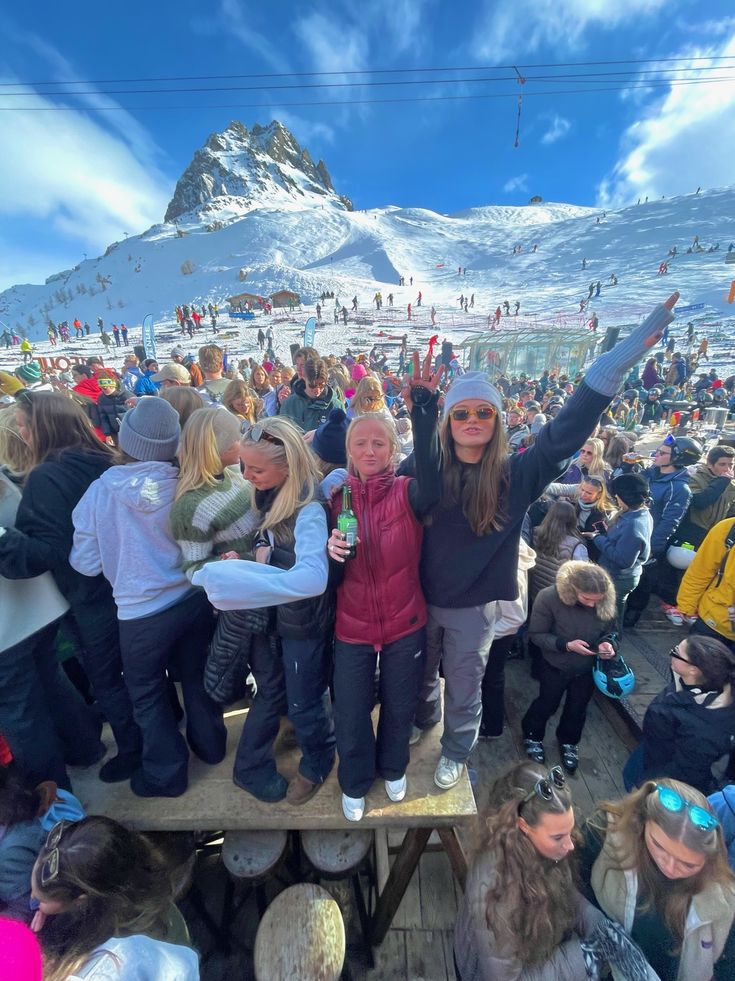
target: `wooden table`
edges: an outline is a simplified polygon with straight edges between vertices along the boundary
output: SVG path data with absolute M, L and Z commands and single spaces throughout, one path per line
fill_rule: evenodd
M 126 783 L 106 784 L 98 780 L 95 768 L 70 771 L 74 790 L 88 814 L 103 814 L 139 831 L 314 829 L 366 828 L 375 831 L 378 896 L 371 924 L 371 943 L 378 946 L 384 938 L 433 830 L 437 831 L 458 882 L 464 888 L 468 865 L 455 829 L 476 817 L 475 801 L 466 771 L 457 785 L 449 791 L 439 791 L 432 778 L 440 753 L 441 725 L 429 730 L 412 750 L 407 774 L 408 790 L 405 800 L 395 804 L 387 798 L 382 781 L 377 780 L 367 797 L 364 819 L 356 826 L 343 817 L 336 765 L 320 792 L 304 806 L 294 807 L 284 801 L 273 804 L 263 803 L 235 786 L 231 777 L 236 747 L 245 714 L 245 709 L 227 713 L 228 751 L 224 760 L 216 766 L 207 766 L 192 755 L 189 766 L 189 789 L 179 798 L 137 798 Z M 288 780 L 295 775 L 300 757 L 290 726 L 283 724 L 276 745 L 277 766 Z M 406 832 L 391 867 L 388 855 L 388 830 Z

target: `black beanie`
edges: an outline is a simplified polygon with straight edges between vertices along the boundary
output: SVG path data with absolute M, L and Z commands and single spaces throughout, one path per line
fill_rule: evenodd
M 330 411 L 326 421 L 316 430 L 311 444 L 315 454 L 326 462 L 340 466 L 345 467 L 347 461 L 345 443 L 348 422 L 345 412 L 341 409 L 335 408 Z
M 611 486 L 612 492 L 622 500 L 629 507 L 635 507 L 645 502 L 649 495 L 649 484 L 645 477 L 637 473 L 623 473 L 616 477 L 612 482 Z

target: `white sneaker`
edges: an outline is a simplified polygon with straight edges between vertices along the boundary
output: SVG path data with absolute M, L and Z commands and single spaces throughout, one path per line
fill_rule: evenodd
M 342 798 L 342 805 L 343 813 L 346 819 L 353 822 L 357 822 L 361 820 L 364 814 L 365 802 L 365 798 L 352 798 L 343 793 Z
M 405 797 L 407 789 L 407 781 L 405 773 L 401 778 L 392 781 L 386 780 L 385 785 L 386 792 L 391 801 L 396 802 L 402 801 Z
M 447 790 L 455 786 L 460 780 L 464 766 L 464 764 L 452 760 L 444 756 L 441 756 L 434 775 L 434 782 L 440 789 Z
M 409 740 L 409 746 L 416 745 L 421 739 L 423 732 L 423 730 L 413 724 L 412 728 L 411 733 Z

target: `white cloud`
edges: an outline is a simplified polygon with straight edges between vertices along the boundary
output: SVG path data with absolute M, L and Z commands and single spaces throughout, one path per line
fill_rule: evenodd
M 503 191 L 506 193 L 511 193 L 518 191 L 528 192 L 529 188 L 528 183 L 528 174 L 524 173 L 510 178 L 503 186 Z
M 94 119 L 79 111 L 37 111 L 61 104 L 34 94 L 22 97 L 27 111 L 15 111 L 7 122 L 12 125 L 13 139 L 5 141 L 0 160 L 0 184 L 6 191 L 0 198 L 0 214 L 42 218 L 53 228 L 93 248 L 101 248 L 120 237 L 124 231 L 136 233 L 161 220 L 171 191 L 170 182 L 147 161 L 141 161 L 122 138 L 107 131 Z
M 220 0 L 220 5 L 218 21 L 222 29 L 234 37 L 251 53 L 261 58 L 276 72 L 290 72 L 289 61 L 274 43 L 262 32 L 258 30 L 252 5 L 243 6 L 239 0 Z M 275 38 L 280 36 L 280 27 L 275 34 Z M 198 26 L 200 30 L 203 25 L 200 21 Z
M 667 6 L 667 0 L 484 0 L 478 22 L 471 31 L 474 38 L 473 49 L 476 56 L 498 62 L 523 53 L 534 52 L 544 45 L 549 45 L 560 51 L 573 49 L 579 46 L 588 29 L 612 29 L 630 21 L 639 21 Z
M 542 144 L 549 145 L 554 143 L 566 136 L 571 127 L 571 122 L 567 119 L 555 113 L 549 121 L 549 125 L 546 131 L 541 136 L 540 141 Z
M 733 179 L 732 161 L 735 157 L 735 128 L 732 123 L 735 106 L 735 81 L 672 86 L 662 98 L 656 98 L 626 131 L 621 142 L 621 157 L 610 173 L 598 185 L 598 205 L 612 207 L 627 204 L 641 196 L 667 196 L 691 192 L 698 186 L 715 187 L 731 184 Z M 735 56 L 735 30 L 728 41 L 715 49 L 695 49 L 679 54 L 683 57 Z M 691 69 L 709 64 L 717 66 L 717 62 L 697 62 L 690 64 Z

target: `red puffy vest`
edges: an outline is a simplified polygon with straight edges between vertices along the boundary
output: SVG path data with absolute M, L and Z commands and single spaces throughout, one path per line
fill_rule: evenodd
M 426 606 L 420 584 L 419 567 L 423 531 L 410 506 L 408 499 L 409 478 L 387 473 L 361 481 L 355 476 L 348 477 L 352 493 L 352 507 L 357 519 L 359 543 L 355 559 L 347 561 L 343 581 L 337 591 L 337 609 L 335 631 L 337 639 L 353 644 L 369 644 L 377 649 L 406 636 L 424 626 L 427 620 Z M 341 507 L 341 495 L 336 494 L 331 507 L 334 524 Z

